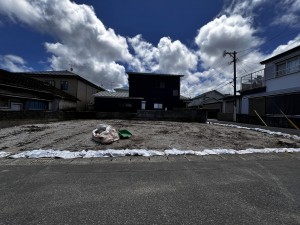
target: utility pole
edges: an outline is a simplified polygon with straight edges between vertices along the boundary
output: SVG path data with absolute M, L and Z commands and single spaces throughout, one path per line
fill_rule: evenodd
M 223 57 L 227 56 L 225 55 L 229 55 L 233 58 L 233 62 L 232 60 L 234 67 L 234 81 L 233 79 L 234 83 L 234 101 L 233 116 L 233 121 L 236 122 L 236 110 L 237 112 L 236 107 L 236 60 L 237 62 L 236 55 L 236 51 L 231 52 L 227 52 L 226 49 L 223 54 Z

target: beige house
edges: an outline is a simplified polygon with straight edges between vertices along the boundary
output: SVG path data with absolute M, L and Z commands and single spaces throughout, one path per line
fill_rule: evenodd
M 35 72 L 31 72 L 21 73 L 24 75 L 44 82 L 61 90 L 79 99 L 77 103 L 76 110 L 79 111 L 89 111 L 94 104 L 94 99 L 93 94 L 94 94 L 100 91 L 106 90 L 102 88 L 76 74 L 66 70 L 67 71 L 49 71 Z

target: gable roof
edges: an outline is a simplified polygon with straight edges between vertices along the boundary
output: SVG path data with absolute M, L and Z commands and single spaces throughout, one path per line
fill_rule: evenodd
M 145 99 L 141 97 L 129 97 L 129 92 L 127 91 L 109 92 L 111 91 L 101 91 L 95 94 L 93 94 L 94 97 L 103 98 L 120 98 L 118 99 L 122 98 L 135 99 Z
M 189 107 L 194 106 L 200 106 L 204 104 L 210 104 L 220 102 L 224 97 L 225 96 L 221 93 L 215 90 L 211 91 L 210 91 L 197 96 L 193 98 L 191 103 L 188 105 Z
M 18 72 L 21 74 L 32 77 L 41 77 L 46 76 L 56 78 L 63 78 L 61 77 L 68 78 L 72 78 L 77 79 L 99 90 L 100 91 L 104 91 L 105 89 L 80 76 L 80 75 L 74 73 L 67 70 L 62 70 L 64 71 L 45 71 L 27 72 Z
M 58 97 L 70 100 L 75 101 L 79 100 L 77 98 L 61 90 L 51 86 L 47 85 L 43 82 L 23 75 L 18 73 L 14 73 L 0 69 L 0 85 L 9 88 L 16 88 L 20 89 L 24 91 L 24 90 L 38 92 L 42 94 L 52 95 Z

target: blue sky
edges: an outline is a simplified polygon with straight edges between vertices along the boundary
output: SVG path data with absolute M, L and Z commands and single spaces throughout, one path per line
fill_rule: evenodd
M 239 77 L 263 68 L 259 63 L 264 59 L 300 44 L 300 26 L 298 22 L 300 17 L 300 0 L 277 0 L 275 5 L 273 0 L 162 0 L 154 0 L 150 1 L 142 0 L 103 0 L 99 1 L 89 0 L 8 0 L 0 2 L 0 40 L 1 44 L 0 53 L 0 68 L 12 71 L 64 70 L 69 68 L 72 63 L 75 72 L 99 85 L 110 88 L 112 81 L 115 87 L 127 86 L 126 71 L 180 74 L 185 75 L 181 83 L 181 93 L 190 97 L 215 89 L 224 93 L 232 93 L 232 85 L 228 84 L 232 79 L 232 68 L 230 56 L 223 58 L 222 54 L 224 50 L 238 52 L 237 76 Z

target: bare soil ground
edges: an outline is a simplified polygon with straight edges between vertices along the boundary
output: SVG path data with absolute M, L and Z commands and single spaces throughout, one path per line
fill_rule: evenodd
M 45 124 L 22 125 L 8 128 L 4 128 L 0 130 L 0 151 L 6 151 L 14 153 L 27 150 L 42 149 L 68 150 L 72 151 L 85 150 L 124 149 L 149 149 L 162 150 L 175 148 L 181 150 L 197 150 L 221 148 L 238 150 L 250 148 L 265 148 L 300 147 L 300 141 L 277 136 L 270 135 L 255 131 L 233 128 L 210 124 L 157 121 L 142 121 L 120 120 L 73 120 L 71 121 L 57 122 Z M 92 140 L 92 130 L 96 128 L 97 124 L 108 124 L 117 129 L 127 129 L 134 135 L 129 139 L 123 139 L 108 145 L 102 145 Z

